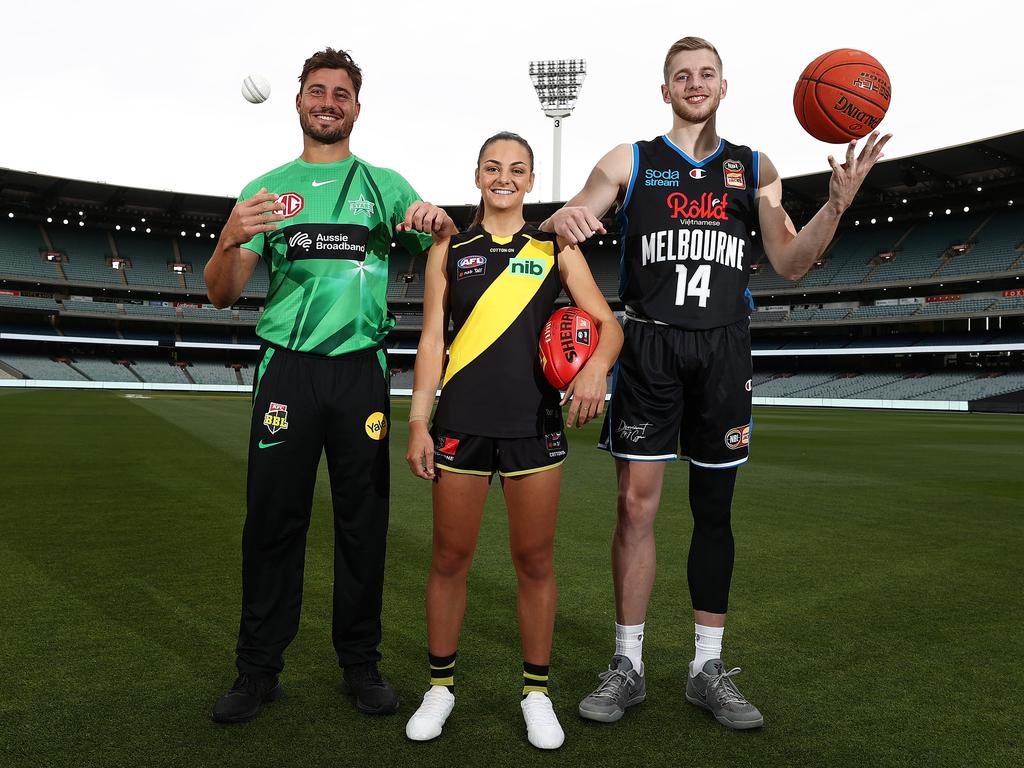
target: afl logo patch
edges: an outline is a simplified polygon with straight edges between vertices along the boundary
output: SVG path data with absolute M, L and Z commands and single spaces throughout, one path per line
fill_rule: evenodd
M 364 426 L 366 433 L 371 439 L 379 441 L 386 437 L 388 430 L 388 424 L 386 418 L 382 412 L 374 412 L 367 418 Z
M 457 262 L 457 279 L 461 280 L 467 277 L 480 276 L 486 273 L 487 258 L 479 255 L 472 255 L 464 257 Z
M 704 169 L 700 168 L 695 168 L 689 171 L 689 175 L 691 178 L 699 180 L 706 178 L 708 174 Z

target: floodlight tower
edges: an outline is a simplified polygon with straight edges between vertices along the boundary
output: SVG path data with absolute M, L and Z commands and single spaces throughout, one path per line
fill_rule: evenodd
M 552 200 L 560 201 L 561 120 L 571 114 L 586 75 L 586 62 L 582 59 L 530 61 L 529 65 L 529 74 L 537 93 L 542 109 L 547 116 L 554 119 Z

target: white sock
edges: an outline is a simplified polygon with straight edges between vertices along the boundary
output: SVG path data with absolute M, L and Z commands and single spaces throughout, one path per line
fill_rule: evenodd
M 616 622 L 615 627 L 616 642 L 615 647 L 615 654 L 627 657 L 631 662 L 634 668 L 638 673 L 643 674 L 642 652 L 645 622 L 637 625 L 621 625 Z
M 695 624 L 695 656 L 690 666 L 690 676 L 694 677 L 700 672 L 707 661 L 721 658 L 724 632 L 724 627 L 713 627 Z

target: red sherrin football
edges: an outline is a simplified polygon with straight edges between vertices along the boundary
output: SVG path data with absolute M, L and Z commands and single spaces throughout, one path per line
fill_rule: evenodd
M 580 308 L 571 306 L 558 309 L 553 313 L 542 330 L 539 347 L 540 362 L 546 378 L 556 388 L 564 390 L 591 356 L 598 343 L 598 334 L 596 325 L 592 318 Z

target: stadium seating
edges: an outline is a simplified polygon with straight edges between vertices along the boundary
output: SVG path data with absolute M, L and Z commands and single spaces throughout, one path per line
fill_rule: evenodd
M 0 274 L 12 276 L 20 276 L 44 279 L 50 282 L 62 281 L 59 270 L 55 264 L 45 261 L 40 253 L 47 248 L 39 228 L 35 223 L 25 222 L 0 216 Z
M 42 380 L 81 381 L 86 380 L 83 376 L 63 362 L 58 362 L 47 356 L 3 352 L 0 356 L 0 360 L 21 373 L 27 378 Z
M 53 312 L 58 311 L 59 307 L 57 303 L 52 299 L 47 299 L 35 297 L 19 296 L 9 296 L 0 294 L 0 306 L 6 306 L 21 310 L 26 309 L 45 310 Z
M 83 313 L 113 315 L 120 315 L 124 314 L 121 305 L 109 302 L 94 301 L 93 302 L 66 299 L 62 301 L 64 312 L 75 313 Z
M 199 362 L 193 361 L 188 368 L 188 372 L 197 384 L 234 385 L 238 383 L 234 369 L 227 367 L 222 363 Z
M 975 242 L 967 252 L 950 258 L 939 271 L 937 276 L 941 278 L 950 278 L 956 276 L 997 273 L 1010 271 L 1011 265 L 1020 261 L 1023 252 L 1018 248 L 1024 241 L 1024 213 L 1006 211 L 994 215 L 979 231 Z M 1024 264 L 1017 263 L 1018 271 L 1024 271 Z
M 110 285 L 125 285 L 123 271 L 112 269 L 107 263 L 107 257 L 113 253 L 107 233 L 101 230 L 72 226 L 62 226 L 50 225 L 47 231 L 55 247 L 67 254 L 67 261 L 61 264 L 69 282 L 82 283 L 98 283 Z
M 137 382 L 138 380 L 125 366 L 115 363 L 108 359 L 94 358 L 79 356 L 75 358 L 74 365 L 91 380 L 105 382 Z
M 167 267 L 168 263 L 174 261 L 174 253 L 169 239 L 139 233 L 121 232 L 115 235 L 118 255 L 131 260 L 131 268 L 125 270 L 125 278 L 129 286 L 151 288 L 159 290 L 169 289 L 181 291 L 185 287 L 182 278 Z

